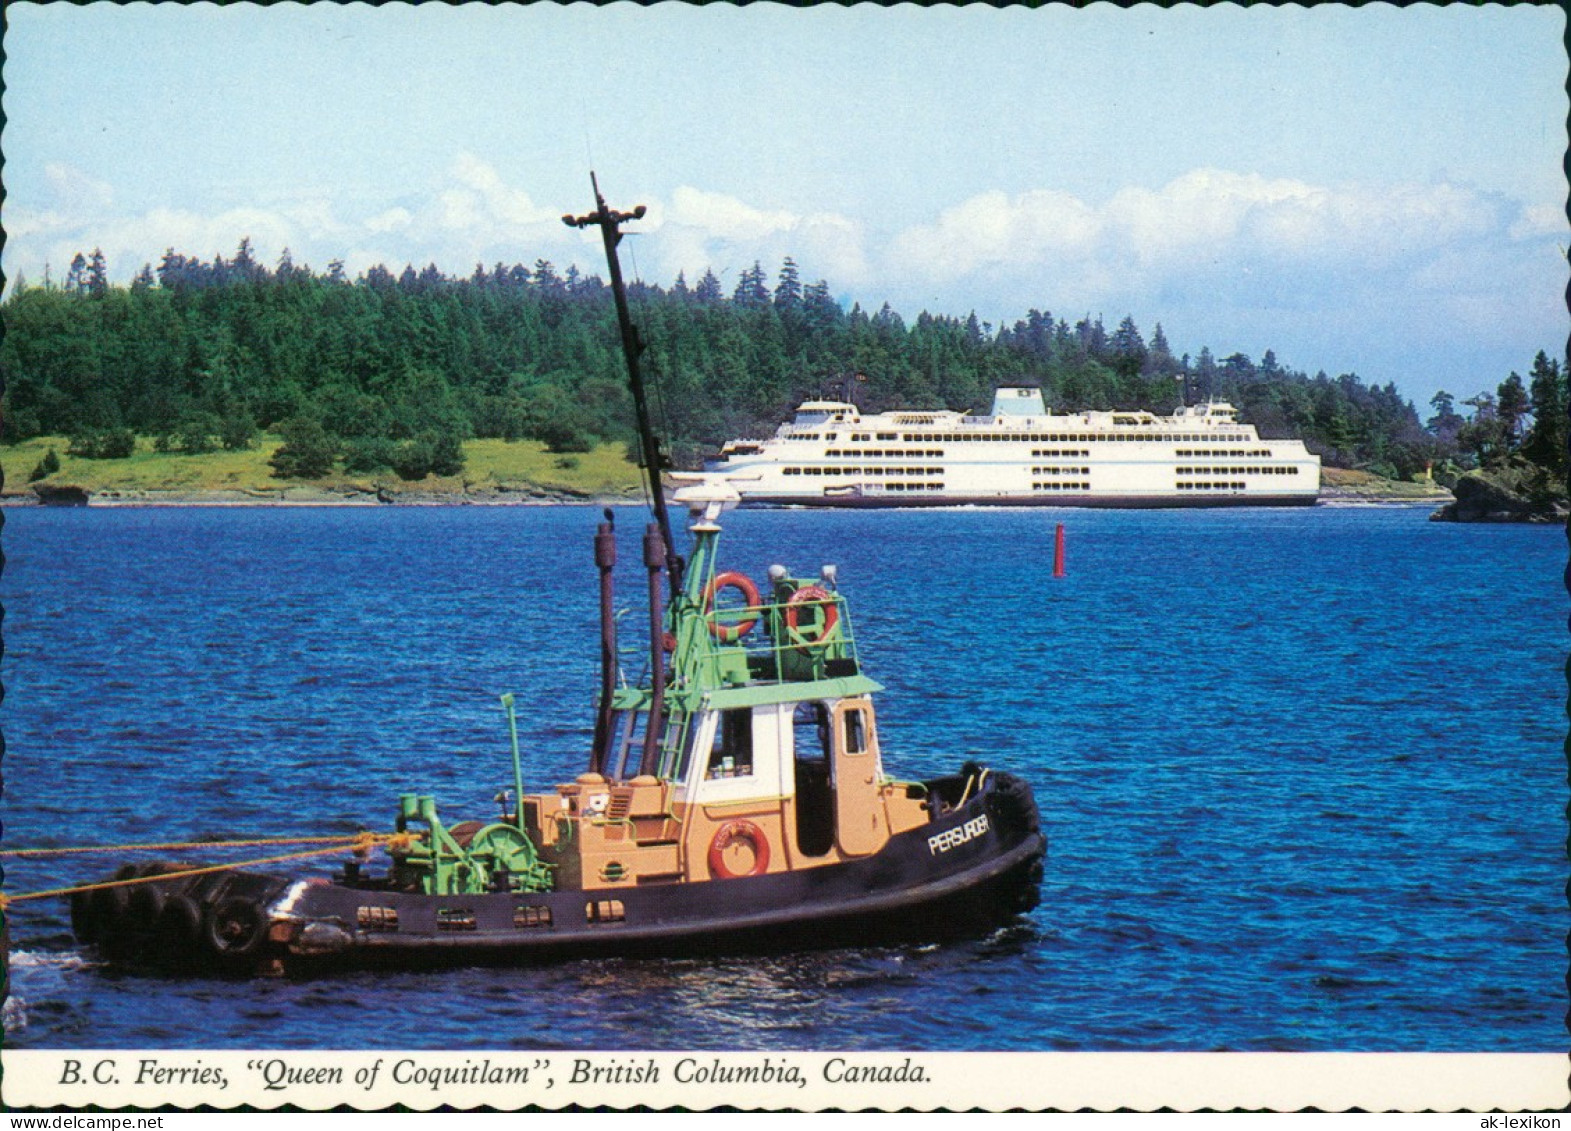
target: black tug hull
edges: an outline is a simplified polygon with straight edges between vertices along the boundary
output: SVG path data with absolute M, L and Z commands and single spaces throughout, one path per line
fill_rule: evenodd
M 112 957 L 168 968 L 239 976 L 316 974 L 358 969 L 409 969 L 488 965 L 516 965 L 604 956 L 687 956 L 760 953 L 940 940 L 982 934 L 1034 908 L 1038 901 L 1046 847 L 1029 785 L 1006 774 L 996 774 L 968 801 L 928 824 L 892 838 L 880 852 L 860 860 L 745 878 L 572 891 L 434 896 L 314 879 L 238 872 L 169 883 L 163 902 L 182 896 L 200 906 L 200 924 L 186 932 L 127 921 L 95 923 L 99 947 Z

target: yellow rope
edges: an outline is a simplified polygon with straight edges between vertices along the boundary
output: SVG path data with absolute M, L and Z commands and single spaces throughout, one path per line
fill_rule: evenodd
M 229 864 L 187 869 L 152 875 L 8 895 L 0 893 L 0 911 L 16 902 L 140 884 L 175 880 L 258 865 L 275 863 L 334 853 L 342 850 L 343 844 Z M 407 848 L 413 844 L 415 837 L 408 833 L 389 834 L 363 834 L 355 838 L 351 846 L 355 852 L 367 851 L 379 845 L 394 849 Z
M 346 836 L 324 837 L 259 838 L 227 841 L 206 841 L 53 848 L 21 849 L 0 851 L 0 857 L 42 857 L 60 855 L 134 851 L 166 851 L 190 849 L 205 849 L 293 844 L 328 844 L 353 843 L 362 833 Z

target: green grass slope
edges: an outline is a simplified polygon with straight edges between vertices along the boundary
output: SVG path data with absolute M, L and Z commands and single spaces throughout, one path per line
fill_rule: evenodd
M 465 467 L 462 475 L 404 482 L 391 471 L 350 475 L 339 470 L 318 480 L 274 479 L 268 460 L 282 443 L 277 437 L 264 438 L 253 450 L 195 455 L 156 452 L 149 437 L 139 438 L 135 452 L 125 459 L 86 459 L 68 455 L 66 437 L 39 437 L 0 449 L 0 466 L 5 474 L 4 495 L 9 498 L 32 498 L 29 476 L 51 448 L 56 452 L 61 467 L 42 482 L 81 487 L 99 496 L 147 496 L 167 499 L 256 496 L 263 499 L 306 489 L 330 496 L 376 493 L 391 497 L 518 495 L 551 498 L 630 498 L 640 495 L 640 470 L 626 459 L 621 445 L 604 444 L 588 452 L 563 455 L 546 451 L 544 445 L 534 441 L 474 440 L 464 443 Z

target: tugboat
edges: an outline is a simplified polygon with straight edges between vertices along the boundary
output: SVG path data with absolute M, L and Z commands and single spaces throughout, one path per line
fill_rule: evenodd
M 682 955 L 872 944 L 979 934 L 1036 906 L 1046 847 L 1030 786 L 1020 778 L 968 762 L 954 774 L 916 783 L 886 776 L 873 699 L 882 687 L 867 675 L 833 565 L 808 578 L 772 565 L 762 589 L 747 574 L 718 568 L 719 519 L 741 499 L 723 475 L 678 476 L 673 500 L 690 512 L 691 560 L 675 555 L 662 486 L 666 462 L 651 428 L 638 361 L 641 344 L 629 315 L 616 252 L 621 224 L 644 215 L 611 211 L 593 180 L 597 211 L 565 222 L 602 230 L 654 510 L 641 544 L 648 578 L 650 644 L 647 675 L 634 683 L 620 678 L 612 589 L 617 544 L 609 511 L 593 542 L 600 583 L 600 691 L 592 745 L 583 774 L 547 792 L 524 793 L 510 695 L 504 697 L 513 738 L 513 791 L 499 794 L 503 812 L 493 820 L 445 823 L 430 795 L 401 796 L 393 833 L 374 839 L 390 857 L 385 870 L 369 868 L 369 841 L 334 874 L 306 875 L 169 865 L 125 866 L 110 883 L 72 896 L 77 936 L 113 959 L 241 976 L 306 974 L 345 968 L 510 964 L 611 954 Z

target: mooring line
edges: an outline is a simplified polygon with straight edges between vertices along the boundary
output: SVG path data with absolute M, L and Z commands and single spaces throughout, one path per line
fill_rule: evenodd
M 346 844 L 355 842 L 362 834 L 327 837 L 258 838 L 223 841 L 200 841 L 50 848 L 17 849 L 0 851 L 0 858 L 13 857 L 17 858 L 133 851 L 168 851 L 190 849 L 207 849 L 294 844 Z
M 339 843 L 332 846 L 226 864 L 192 868 L 144 876 L 14 894 L 0 893 L 0 911 L 17 902 L 61 896 L 104 889 L 175 880 L 247 867 L 288 861 L 335 853 L 347 848 L 357 852 L 370 850 L 375 847 L 406 848 L 414 843 L 415 837 L 408 833 L 364 834 L 347 843 Z M 304 838 L 312 840 L 321 840 L 326 838 Z

